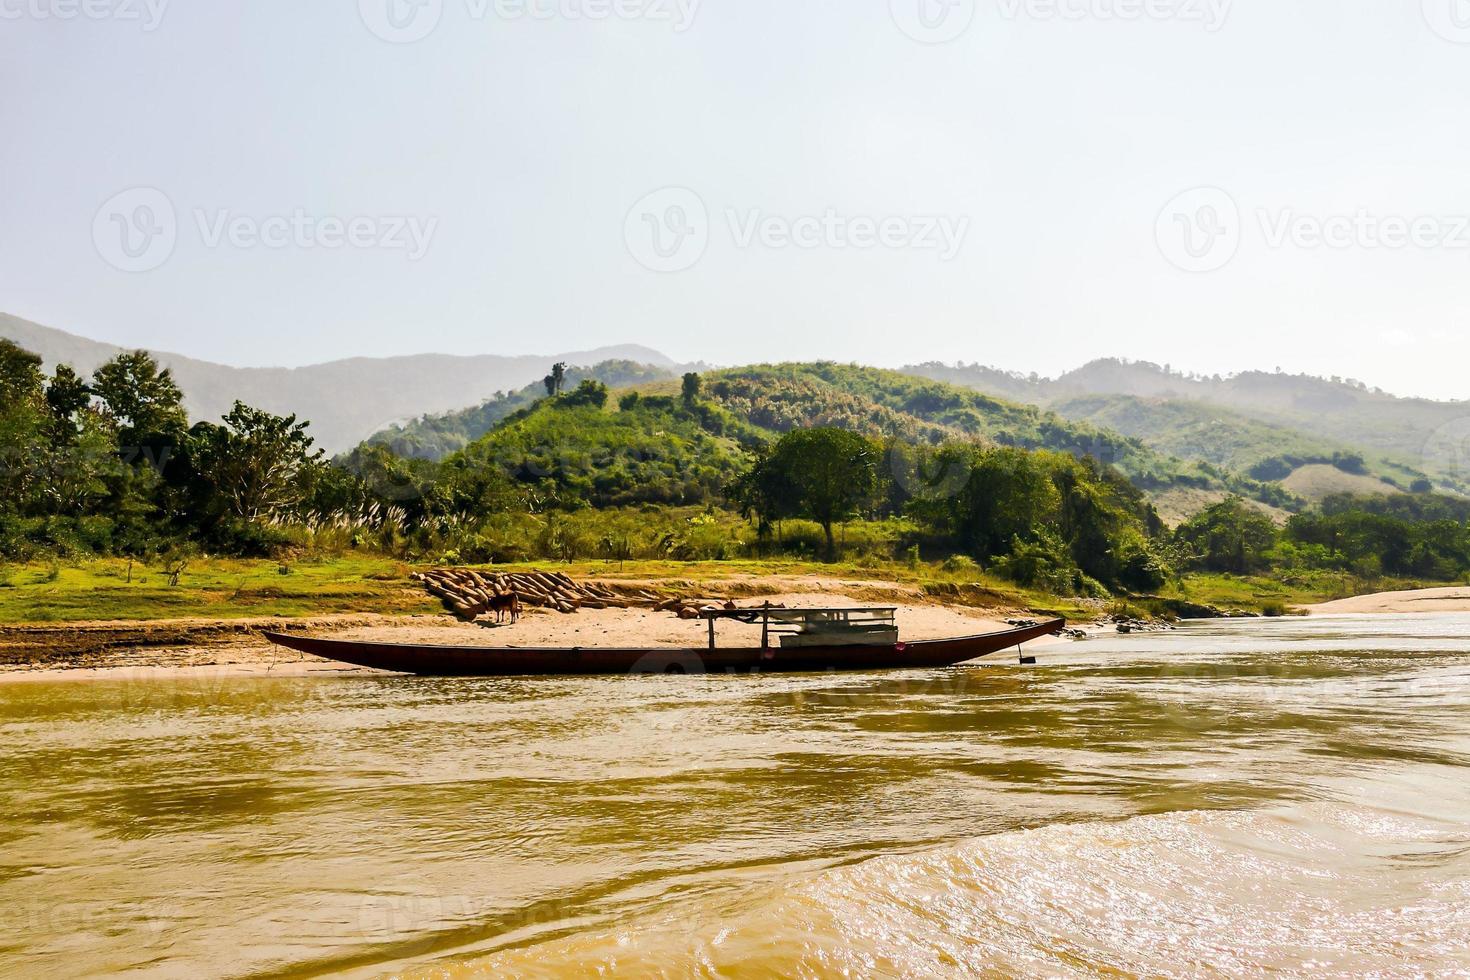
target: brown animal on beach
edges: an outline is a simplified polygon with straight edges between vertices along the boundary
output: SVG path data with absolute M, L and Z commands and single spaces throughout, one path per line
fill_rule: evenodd
M 509 614 L 511 623 L 517 622 L 521 614 L 521 605 L 517 593 L 511 592 L 503 595 L 496 595 L 489 601 L 489 610 L 495 613 L 497 623 L 503 622 L 506 615 Z

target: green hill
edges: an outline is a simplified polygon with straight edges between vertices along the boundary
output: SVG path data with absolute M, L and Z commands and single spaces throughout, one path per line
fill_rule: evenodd
M 1253 496 L 1270 495 L 1270 489 L 1226 473 L 1210 465 L 1184 462 L 1110 429 L 1065 418 L 1055 412 L 1008 402 L 962 387 L 889 370 L 831 363 L 803 363 L 753 366 L 707 373 L 704 388 L 718 403 L 759 428 L 778 433 L 798 427 L 832 425 L 874 435 L 932 444 L 954 439 L 976 439 L 988 443 L 1032 449 L 1044 448 L 1093 457 L 1117 467 L 1144 490 L 1157 490 L 1177 486 L 1231 489 Z
M 1122 395 L 1087 395 L 1052 402 L 1052 409 L 1065 417 L 1115 430 L 1180 459 L 1199 459 L 1227 469 L 1244 472 L 1271 457 L 1285 455 L 1331 457 L 1334 451 L 1341 451 L 1343 447 L 1288 428 L 1260 422 L 1228 409 L 1202 403 L 1151 399 Z
M 1366 468 L 1356 475 L 1371 475 L 1408 489 L 1427 477 L 1444 489 L 1470 493 L 1470 478 L 1463 451 L 1470 404 L 1398 397 L 1351 380 L 1255 371 L 1227 377 L 1186 375 L 1153 363 L 1104 358 L 1053 379 L 1019 376 L 976 365 L 919 364 L 903 371 L 1037 404 L 1074 419 L 1094 422 L 1137 438 L 1161 452 L 1254 474 L 1259 479 L 1281 480 L 1301 466 L 1331 464 L 1334 459 L 1362 457 Z
M 1085 455 L 1110 464 L 1154 497 L 1172 491 L 1208 492 L 1212 501 L 1231 492 L 1275 505 L 1295 505 L 1295 499 L 1275 483 L 1257 480 L 1215 462 L 1225 456 L 1217 446 L 1189 461 L 1112 428 L 1033 406 L 1023 406 L 956 385 L 857 364 L 815 363 L 758 364 L 704 373 L 701 400 L 691 408 L 674 395 L 679 383 L 664 369 L 617 361 L 569 373 L 569 381 L 626 386 L 592 407 L 575 394 L 549 401 L 538 384 L 474 407 L 384 431 L 371 440 L 407 457 L 443 459 L 452 467 L 485 470 L 487 461 L 523 488 L 532 486 L 549 500 L 578 500 L 613 506 L 638 502 L 708 502 L 748 463 L 747 451 L 791 429 L 829 426 L 926 446 L 958 441 Z M 1269 433 L 1262 428 L 1257 440 L 1270 445 Z M 1116 422 L 1131 422 L 1124 412 Z
M 674 362 L 656 351 L 634 345 L 620 345 L 593 350 L 529 356 L 425 354 L 382 358 L 357 357 L 295 368 L 227 366 L 167 352 L 152 352 L 184 392 L 186 408 L 192 420 L 217 421 L 238 399 L 254 407 L 307 420 L 318 446 L 330 453 L 344 452 L 393 421 L 453 410 L 480 402 L 499 389 L 516 389 L 544 375 L 556 361 L 583 366 L 617 359 L 672 366 Z M 125 349 L 0 313 L 0 336 L 41 356 L 47 370 L 65 362 L 86 376 Z M 422 324 L 404 324 L 404 330 L 426 333 Z
M 555 399 L 546 398 L 503 419 L 492 431 L 445 460 L 445 471 L 465 474 L 478 483 L 501 480 L 542 506 L 586 503 L 598 507 L 656 504 L 688 505 L 712 502 L 749 465 L 749 450 L 762 442 L 764 436 L 717 407 L 706 405 L 687 407 L 674 397 L 629 397 L 613 405 L 604 386 L 588 380 L 573 392 Z M 468 496 L 484 498 L 483 487 Z
M 489 432 L 500 422 L 515 413 L 531 406 L 546 395 L 544 384 L 537 382 L 514 392 L 497 392 L 495 396 L 476 406 L 442 414 L 425 416 L 401 425 L 396 425 L 375 434 L 366 441 L 370 444 L 388 446 L 396 455 L 408 458 L 438 460 L 462 449 Z M 571 390 L 585 380 L 591 379 L 616 388 L 672 377 L 669 369 L 627 360 L 608 360 L 591 367 L 569 367 L 566 373 L 566 387 Z
M 1109 429 L 1033 407 L 1014 404 L 956 386 L 881 369 L 830 363 L 790 363 L 711 371 L 702 376 L 702 398 L 691 407 L 673 394 L 678 382 L 623 364 L 601 371 L 603 377 L 629 379 L 629 391 L 598 394 L 596 405 L 587 401 L 597 379 L 585 379 L 580 391 L 552 401 L 532 388 L 474 409 L 381 435 L 375 440 L 420 451 L 428 458 L 451 439 L 468 439 L 479 425 L 489 430 L 444 460 L 451 470 L 503 473 L 520 489 L 529 487 L 548 501 L 583 500 L 606 506 L 640 503 L 707 503 L 750 461 L 749 451 L 790 429 L 830 426 L 910 443 L 932 445 L 959 441 L 1088 455 L 1115 467 L 1140 488 L 1156 495 L 1175 490 L 1209 491 L 1214 499 L 1234 492 L 1278 506 L 1294 503 L 1278 486 L 1246 478 L 1207 463 L 1187 463 Z

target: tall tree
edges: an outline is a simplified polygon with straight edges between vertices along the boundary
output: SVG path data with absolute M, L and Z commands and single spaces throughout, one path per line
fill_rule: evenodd
M 681 383 L 681 395 L 683 403 L 688 407 L 692 407 L 698 398 L 701 390 L 701 379 L 699 373 L 690 372 L 683 375 Z
M 1191 550 L 1190 562 L 1207 570 L 1245 574 L 1264 568 L 1266 564 L 1266 553 L 1277 541 L 1278 531 L 1271 519 L 1239 498 L 1230 498 L 1208 508 L 1182 524 L 1175 532 L 1177 540 Z
M 45 401 L 51 415 L 54 441 L 58 443 L 74 441 L 79 431 L 79 417 L 90 405 L 92 393 L 88 385 L 68 364 L 57 365 L 55 373 L 45 389 Z
M 789 432 L 780 438 L 768 455 L 758 463 L 758 472 L 753 475 L 753 486 L 777 490 L 775 502 L 779 516 L 806 516 L 820 524 L 825 535 L 828 560 L 836 559 L 834 524 L 856 515 L 860 509 L 873 503 L 879 487 L 879 464 L 883 448 L 871 439 L 850 431 L 832 428 L 815 428 Z
M 182 394 L 168 369 L 162 369 L 147 351 L 138 350 L 121 354 L 99 367 L 93 376 L 91 388 L 118 426 L 120 445 L 134 447 L 161 440 L 175 441 L 181 438 L 187 426 L 187 416 L 182 406 Z
M 279 514 L 302 500 L 305 471 L 319 463 L 324 453 L 312 451 L 313 439 L 305 433 L 309 423 L 297 421 L 295 416 L 280 417 L 236 402 L 232 411 L 223 418 L 223 426 L 202 423 L 194 428 L 190 438 L 190 458 L 199 473 L 212 487 L 226 513 L 241 520 L 254 521 Z
M 549 397 L 556 397 L 561 393 L 565 385 L 567 366 L 564 362 L 558 362 L 552 366 L 551 373 L 547 375 L 543 382 Z
M 6 340 L 0 340 L 0 511 L 24 511 L 31 503 L 40 472 L 45 468 L 45 420 L 41 358 Z
M 43 389 L 42 358 L 5 339 L 0 339 L 0 407 L 13 405 L 22 402 L 34 402 L 41 396 Z
M 956 499 L 961 537 L 974 555 L 982 560 L 1007 554 L 1018 539 L 1031 540 L 1044 526 L 1056 527 L 1062 496 L 1052 480 L 1051 470 L 1055 460 L 1051 455 L 1004 447 L 986 451 L 975 460 L 968 479 Z

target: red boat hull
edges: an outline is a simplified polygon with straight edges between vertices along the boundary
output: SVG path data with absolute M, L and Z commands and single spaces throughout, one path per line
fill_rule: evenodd
M 918 641 L 876 646 L 857 645 L 787 648 L 716 648 L 573 648 L 547 649 L 402 644 L 328 639 L 267 632 L 266 637 L 276 645 L 330 660 L 373 669 L 426 676 L 600 675 L 638 673 L 666 673 L 677 674 L 853 671 L 947 667 L 1005 650 L 1060 631 L 1066 622 L 1059 619 L 1041 625 L 963 638 Z

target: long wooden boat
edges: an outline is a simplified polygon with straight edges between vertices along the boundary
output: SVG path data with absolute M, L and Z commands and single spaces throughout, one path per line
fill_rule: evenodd
M 1060 619 L 1033 626 L 960 638 L 887 643 L 839 642 L 740 648 L 528 648 L 403 644 L 332 639 L 267 632 L 266 637 L 274 644 L 321 658 L 373 669 L 427 676 L 507 676 L 530 675 L 684 674 L 849 671 L 947 667 L 1013 648 L 1062 630 L 1066 622 Z

